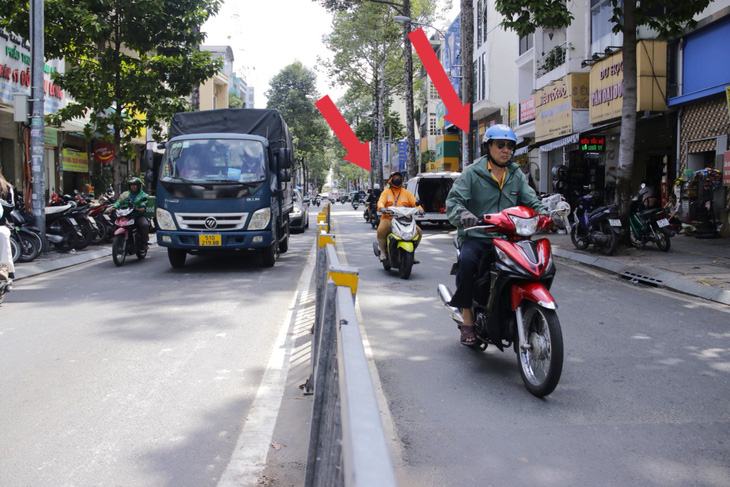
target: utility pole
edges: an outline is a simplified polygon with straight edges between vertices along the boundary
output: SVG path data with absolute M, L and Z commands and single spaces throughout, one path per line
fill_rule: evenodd
M 43 0 L 31 0 L 30 5 L 31 63 L 31 111 L 30 134 L 30 150 L 32 182 L 32 207 L 43 240 L 44 250 L 48 247 L 45 228 L 45 174 L 44 149 L 44 92 L 43 88 L 44 76 L 44 31 Z
M 419 170 L 419 165 L 416 160 L 415 145 L 414 112 L 413 77 L 412 50 L 410 41 L 408 36 L 411 31 L 411 9 L 410 0 L 404 0 L 403 5 L 403 16 L 408 19 L 404 23 L 404 34 L 403 38 L 404 46 L 405 70 L 406 126 L 406 170 L 408 179 L 415 177 Z
M 472 163 L 474 159 L 474 146 L 471 142 L 471 124 L 473 117 L 473 95 L 474 91 L 473 76 L 474 15 L 473 3 L 472 0 L 461 0 L 461 76 L 461 98 L 462 104 L 470 103 L 470 113 L 469 118 L 470 128 L 469 132 L 460 131 L 460 137 L 462 141 L 462 148 L 460 156 L 464 167 Z M 479 135 L 475 133 L 475 138 Z

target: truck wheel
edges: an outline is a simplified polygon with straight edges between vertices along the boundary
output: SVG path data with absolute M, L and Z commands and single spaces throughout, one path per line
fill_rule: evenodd
M 273 267 L 275 263 L 277 255 L 276 248 L 277 247 L 276 243 L 271 244 L 273 245 L 261 250 L 261 255 L 263 263 L 265 267 Z
M 184 267 L 185 262 L 187 254 L 185 250 L 178 249 L 168 248 L 168 258 L 172 267 L 175 268 L 180 268 Z
M 281 253 L 285 253 L 288 251 L 289 243 L 290 232 L 289 225 L 288 221 L 287 221 L 281 232 L 285 234 L 285 235 L 283 239 L 279 242 L 279 252 Z

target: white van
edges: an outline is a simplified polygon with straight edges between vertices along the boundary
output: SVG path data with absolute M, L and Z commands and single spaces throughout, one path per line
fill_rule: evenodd
M 449 224 L 446 215 L 445 200 L 453 184 L 453 181 L 459 177 L 460 172 L 441 171 L 443 172 L 433 172 L 421 173 L 406 182 L 406 188 L 419 200 L 425 212 L 424 217 L 416 216 L 417 223 Z

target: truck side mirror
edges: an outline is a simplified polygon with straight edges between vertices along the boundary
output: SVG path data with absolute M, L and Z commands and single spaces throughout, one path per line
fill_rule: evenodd
M 291 181 L 291 175 L 288 169 L 280 169 L 278 173 L 279 175 L 278 180 L 282 183 L 287 183 Z
M 287 148 L 279 148 L 276 153 L 277 165 L 278 169 L 289 169 L 291 166 L 291 149 Z

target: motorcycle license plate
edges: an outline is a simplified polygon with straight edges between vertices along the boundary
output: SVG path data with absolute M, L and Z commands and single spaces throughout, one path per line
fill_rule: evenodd
M 621 227 L 621 223 L 620 219 L 609 219 L 609 222 L 610 226 L 615 227 Z
M 658 223 L 659 228 L 663 228 L 670 225 L 668 219 L 664 218 L 662 219 L 657 220 L 657 225 Z
M 222 246 L 221 234 L 200 234 L 199 237 L 199 246 Z

